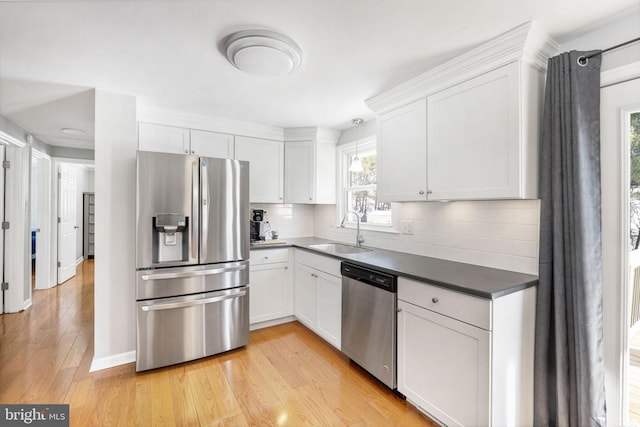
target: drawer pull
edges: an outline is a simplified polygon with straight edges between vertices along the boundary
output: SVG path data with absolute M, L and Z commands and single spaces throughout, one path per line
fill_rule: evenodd
M 432 300 L 433 303 L 435 304 L 439 302 L 439 299 L 435 297 L 433 297 Z

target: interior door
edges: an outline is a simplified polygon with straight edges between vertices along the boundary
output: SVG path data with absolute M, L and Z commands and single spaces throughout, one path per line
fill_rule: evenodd
M 5 194 L 5 177 L 4 168 L 0 172 L 0 222 L 5 221 L 5 210 L 4 206 Z M 5 282 L 4 259 L 5 233 L 4 228 L 0 227 L 0 280 L 3 284 Z M 0 286 L 0 314 L 4 313 L 4 289 Z M 4 145 L 0 145 L 0 161 L 5 160 L 5 149 Z
M 58 178 L 59 191 L 58 204 L 58 284 L 62 283 L 74 276 L 76 271 L 76 234 L 78 227 L 77 223 L 76 194 L 76 170 L 75 166 L 67 164 L 60 164 Z
M 36 250 L 35 267 L 35 289 L 46 289 L 55 285 L 50 279 L 51 249 L 50 251 L 51 229 L 51 159 L 43 153 L 34 150 L 32 155 L 37 165 L 36 172 L 32 174 L 32 180 L 36 181 L 34 199 L 31 204 L 35 204 L 35 217 L 31 220 L 35 227 Z

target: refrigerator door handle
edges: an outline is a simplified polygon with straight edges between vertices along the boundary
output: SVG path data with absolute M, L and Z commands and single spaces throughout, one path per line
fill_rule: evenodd
M 199 180 L 199 173 L 198 162 L 193 162 L 192 167 L 192 209 L 191 240 L 191 259 L 198 261 L 198 249 L 199 243 L 198 239 L 199 229 Z
M 163 273 L 159 273 L 144 275 L 140 276 L 141 280 L 146 281 L 150 280 L 173 279 L 185 278 L 197 276 L 202 276 L 209 275 L 226 273 L 228 272 L 241 271 L 246 269 L 246 264 L 236 266 L 204 270 L 190 271 L 179 272 Z
M 207 163 L 204 159 L 200 161 L 201 167 L 200 171 L 201 181 L 201 200 L 201 219 L 202 217 L 201 225 L 200 248 L 200 262 L 204 262 L 207 257 L 208 230 L 209 218 L 209 193 L 208 182 Z
M 229 294 L 192 301 L 178 302 L 174 303 L 160 304 L 141 307 L 142 311 L 151 311 L 166 310 L 180 308 L 184 308 L 188 307 L 208 304 L 236 298 L 241 297 L 246 295 L 246 291 L 242 290 L 244 291 L 239 291 Z

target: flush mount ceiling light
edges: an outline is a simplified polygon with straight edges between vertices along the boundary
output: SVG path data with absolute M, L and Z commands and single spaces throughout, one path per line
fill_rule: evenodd
M 244 30 L 229 35 L 224 42 L 224 48 L 228 61 L 237 68 L 246 73 L 262 77 L 275 77 L 282 76 L 292 73 L 300 67 L 302 59 L 302 51 L 295 41 L 285 35 L 269 30 Z
M 84 135 L 86 132 L 80 129 L 70 128 L 62 128 L 61 131 L 66 134 L 71 135 Z

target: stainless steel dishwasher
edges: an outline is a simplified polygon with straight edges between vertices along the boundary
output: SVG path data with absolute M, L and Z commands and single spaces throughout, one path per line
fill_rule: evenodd
M 396 389 L 396 319 L 397 297 L 397 280 L 395 276 L 346 262 L 342 262 L 341 266 L 342 280 L 342 336 L 341 349 L 350 359 L 362 367 L 391 389 Z

